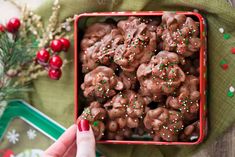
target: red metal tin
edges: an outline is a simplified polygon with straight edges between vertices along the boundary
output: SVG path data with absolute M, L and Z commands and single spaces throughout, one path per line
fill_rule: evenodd
M 200 129 L 200 136 L 196 142 L 165 142 L 151 141 L 117 140 L 107 140 L 97 141 L 97 143 L 112 144 L 140 144 L 149 145 L 147 144 L 156 145 L 196 145 L 202 142 L 207 132 L 207 124 L 206 93 L 206 71 L 207 65 L 206 67 L 207 53 L 207 45 L 206 39 L 207 41 L 206 23 L 205 19 L 199 13 L 193 12 L 178 12 L 177 10 L 176 14 L 183 14 L 187 16 L 197 18 L 200 24 L 200 38 L 203 44 L 200 49 L 200 77 L 199 75 L 200 83 L 200 109 L 199 113 Z M 78 26 L 84 19 L 94 17 L 117 17 L 140 16 L 162 16 L 164 11 L 148 11 L 146 12 L 102 12 L 84 13 L 79 15 L 75 17 L 74 28 L 74 55 L 75 61 L 74 59 L 75 72 L 74 77 L 75 83 L 74 81 L 75 104 L 74 109 L 75 119 L 75 123 L 79 115 L 79 110 L 83 110 L 83 108 L 79 108 L 79 86 L 78 79 L 81 72 L 78 67 L 79 63 L 79 45 L 80 41 L 79 36 L 80 31 Z

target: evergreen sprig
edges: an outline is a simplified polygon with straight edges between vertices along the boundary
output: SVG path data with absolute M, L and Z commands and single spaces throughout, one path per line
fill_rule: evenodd
M 9 70 L 13 68 L 18 68 L 16 67 L 21 66 L 29 62 L 30 60 L 31 62 L 34 56 L 35 58 L 35 53 L 32 53 L 32 49 L 34 49 L 24 38 L 16 39 L 14 39 L 13 35 L 11 38 L 11 34 L 3 33 L 1 33 L 0 36 L 0 60 L 4 67 L 4 71 L 5 73 Z
M 32 63 L 35 56 L 35 51 L 36 53 L 37 46 L 33 45 L 34 41 L 29 42 L 30 38 L 29 37 L 17 38 L 16 34 L 10 34 L 5 32 L 1 32 L 3 33 L 0 33 L 0 101 L 4 99 L 7 99 L 11 97 L 16 93 L 19 94 L 20 92 L 28 90 L 25 84 L 15 84 L 16 78 L 20 74 L 20 70 L 25 66 Z

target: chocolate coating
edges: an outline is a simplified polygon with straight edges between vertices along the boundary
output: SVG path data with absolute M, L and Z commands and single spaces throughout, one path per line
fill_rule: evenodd
M 166 105 L 168 105 L 173 109 L 179 110 L 183 115 L 185 121 L 191 121 L 196 119 L 198 115 L 199 109 L 200 92 L 198 90 L 199 81 L 198 78 L 192 75 L 188 75 L 186 78 L 185 82 L 183 84 L 180 88 L 179 91 L 179 96 L 177 97 L 170 96 L 167 98 Z
M 83 64 L 82 65 L 83 72 L 88 72 L 96 68 L 96 67 L 100 65 L 104 65 L 109 66 L 115 68 L 116 66 L 113 62 L 113 57 L 117 46 L 123 43 L 124 39 L 119 29 L 117 29 L 114 25 L 103 23 L 96 23 L 87 28 L 82 41 L 81 42 L 81 60 Z
M 137 85 L 137 81 L 136 72 L 132 72 L 132 73 L 122 71 L 119 76 L 124 85 L 124 88 L 127 89 L 135 89 Z
M 155 29 L 150 29 L 147 24 L 142 22 L 139 18 L 135 17 L 130 17 L 126 20 L 123 20 L 118 22 L 117 27 L 121 30 L 125 40 L 124 39 L 124 44 L 118 46 L 116 50 L 115 49 L 114 62 L 117 64 L 125 71 L 130 72 L 134 72 L 138 66 L 142 63 L 149 61 L 154 52 L 156 48 L 156 36 Z
M 156 55 L 151 58 L 151 61 L 147 64 L 141 64 L 138 69 L 137 72 L 137 77 L 140 83 L 140 92 L 142 95 L 150 97 L 153 101 L 157 101 L 158 102 L 162 100 L 162 96 L 170 94 L 174 92 L 176 88 L 178 88 L 182 82 L 184 82 L 185 78 L 185 74 L 184 73 L 178 65 L 179 61 L 179 58 L 177 54 L 172 52 L 162 51 Z
M 173 110 L 169 110 L 165 108 L 161 107 L 159 107 L 153 110 L 149 110 L 146 115 L 144 119 L 144 124 L 147 129 L 151 130 L 153 138 L 153 140 L 158 141 L 177 141 L 180 130 L 182 130 L 184 126 L 183 125 L 183 119 L 181 113 Z
M 104 119 L 106 118 L 107 113 L 106 111 L 99 102 L 95 101 L 90 103 L 89 107 L 85 108 L 83 112 L 79 117 L 78 119 L 87 119 L 91 125 L 92 128 L 95 136 L 96 140 L 100 140 L 104 135 L 105 127 L 104 123 Z
M 124 87 L 123 83 L 117 77 L 112 69 L 105 66 L 99 66 L 93 70 L 85 75 L 84 79 L 84 83 L 81 86 L 84 96 L 90 100 L 97 100 L 101 101 L 105 100 L 110 97 L 114 96 L 116 94 L 116 90 L 122 90 Z
M 132 133 L 131 129 L 127 128 L 122 128 L 124 129 L 121 129 L 115 132 L 108 131 L 107 134 L 107 139 L 114 140 L 122 140 L 127 139 L 131 137 Z
M 200 135 L 200 122 L 198 121 L 195 122 L 185 127 L 183 131 L 180 135 L 180 140 L 183 141 L 194 141 L 198 139 Z
M 108 101 L 104 106 L 109 116 L 109 119 L 107 123 L 107 131 L 110 132 L 116 133 L 125 128 L 125 129 L 138 128 L 140 125 L 140 120 L 143 114 L 144 114 L 145 102 L 143 98 L 137 93 L 131 90 L 126 90 L 124 91 L 119 93 L 112 98 L 112 100 Z
M 104 106 L 106 109 L 110 118 L 113 119 L 117 118 L 122 117 L 138 118 L 142 116 L 144 112 L 145 104 L 145 102 L 143 98 L 137 93 L 131 90 L 126 90 L 124 91 L 119 93 L 112 98 L 112 100 L 108 101 Z M 129 121 L 131 121 L 130 119 Z
M 158 26 L 157 31 L 158 40 L 162 41 L 160 48 L 167 51 L 174 51 L 183 56 L 187 57 L 192 55 L 196 52 L 199 51 L 201 45 L 201 41 L 199 37 L 198 39 L 199 31 L 198 22 L 196 22 L 190 17 L 186 17 L 185 15 L 172 13 L 171 12 L 167 12 L 163 14 L 162 18 L 162 22 L 160 26 Z

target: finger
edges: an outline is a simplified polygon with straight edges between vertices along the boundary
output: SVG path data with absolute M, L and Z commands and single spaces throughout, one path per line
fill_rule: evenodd
M 60 138 L 51 146 L 45 151 L 44 156 L 44 157 L 48 157 L 63 156 L 64 154 L 72 144 L 75 140 L 76 139 L 76 135 L 77 125 L 72 125 L 72 126 L 68 128 L 64 134 L 62 134 Z
M 70 148 L 66 151 L 63 157 L 75 157 L 76 155 L 77 148 L 76 141 L 74 141 Z
M 92 129 L 89 125 L 89 122 L 86 120 L 81 120 L 78 125 L 77 134 L 77 141 L 76 139 L 77 145 L 77 156 L 75 157 L 95 157 L 95 140 L 94 135 Z

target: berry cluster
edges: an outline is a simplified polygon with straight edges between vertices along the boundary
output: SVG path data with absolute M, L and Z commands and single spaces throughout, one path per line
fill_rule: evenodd
M 48 75 L 51 79 L 56 80 L 60 79 L 62 74 L 61 68 L 63 64 L 63 61 L 59 55 L 60 52 L 62 51 L 66 51 L 68 50 L 70 46 L 70 42 L 68 39 L 64 38 L 59 38 L 61 39 L 56 39 L 52 41 L 51 40 L 50 46 L 51 47 L 47 49 L 45 48 L 42 49 L 37 52 L 36 59 L 37 63 L 38 63 L 43 66 L 48 70 Z M 50 49 L 52 51 L 52 55 L 50 55 L 50 51 L 48 49 Z
M 59 54 L 61 51 L 65 51 L 65 52 L 69 49 L 70 45 L 70 41 L 68 39 L 64 38 L 59 38 L 61 39 L 56 39 L 52 41 L 51 42 L 49 48 L 44 48 L 38 51 L 36 55 L 36 63 L 40 64 L 41 65 L 47 70 L 48 70 L 48 75 L 51 79 L 56 80 L 60 79 L 60 78 L 62 74 L 61 68 L 63 64 L 63 61 L 59 55 Z M 13 35 L 17 33 L 21 25 L 21 23 L 19 19 L 17 18 L 12 18 L 5 24 L 7 25 L 0 24 L 0 33 L 2 32 L 6 32 L 14 34 Z M 51 51 L 53 53 L 50 53 L 50 49 Z
M 10 33 L 15 33 L 19 30 L 21 23 L 19 19 L 17 18 L 11 18 L 7 23 L 5 26 L 1 24 L 0 25 L 0 32 L 3 32 L 8 31 Z

